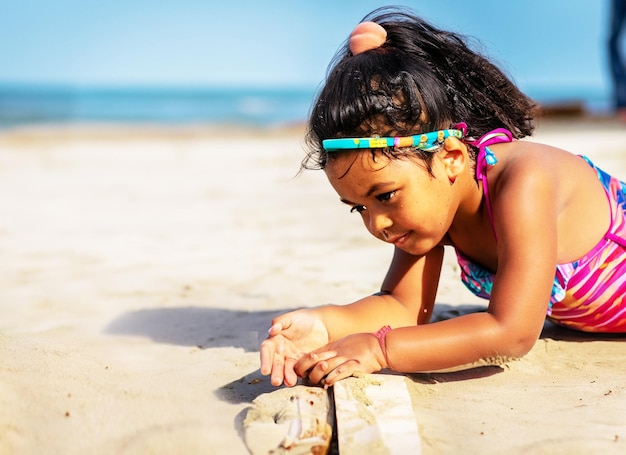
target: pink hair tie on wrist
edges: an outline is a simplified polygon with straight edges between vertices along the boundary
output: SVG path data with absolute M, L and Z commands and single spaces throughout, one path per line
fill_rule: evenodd
M 382 327 L 374 334 L 378 340 L 386 362 L 388 367 L 390 367 L 388 358 L 387 354 L 386 343 L 386 334 L 393 329 L 388 325 Z
M 356 55 L 366 51 L 380 47 L 386 41 L 387 33 L 385 29 L 380 25 L 374 22 L 362 22 L 355 27 L 350 36 L 349 43 L 349 48 L 353 55 Z

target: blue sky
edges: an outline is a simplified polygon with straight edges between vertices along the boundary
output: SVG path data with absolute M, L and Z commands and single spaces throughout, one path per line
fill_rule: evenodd
M 0 0 L 0 83 L 47 83 L 77 85 L 147 85 L 218 86 L 225 85 L 274 86 L 315 86 L 322 80 L 330 58 L 363 16 L 385 2 L 366 0 L 95 0 Z M 393 3 L 411 7 L 435 24 L 479 39 L 487 51 L 522 87 L 539 86 L 607 87 L 609 83 L 605 51 L 609 0 L 415 0 Z

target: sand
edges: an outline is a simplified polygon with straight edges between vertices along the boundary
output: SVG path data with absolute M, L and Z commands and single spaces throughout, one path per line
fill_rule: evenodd
M 273 315 L 298 307 L 347 302 L 377 290 L 391 255 L 389 247 L 368 236 L 357 218 L 341 205 L 321 172 L 308 172 L 295 179 L 302 153 L 302 129 L 241 130 L 198 127 L 81 127 L 18 128 L 0 134 L 0 452 L 25 454 L 246 453 L 242 424 L 253 398 L 275 390 L 259 372 L 258 347 Z M 529 356 L 501 367 L 485 367 L 457 373 L 409 375 L 410 391 L 423 443 L 423 453 L 626 453 L 626 338 L 622 336 L 583 336 L 548 325 Z M 611 120 L 546 121 L 538 127 L 537 140 L 586 154 L 609 171 L 626 178 L 626 127 Z M 438 297 L 437 318 L 483 309 L 486 303 L 473 297 L 458 281 L 453 259 L 447 255 Z

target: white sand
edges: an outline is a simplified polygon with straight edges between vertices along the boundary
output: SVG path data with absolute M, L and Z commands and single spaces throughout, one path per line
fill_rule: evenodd
M 298 128 L 285 132 L 215 131 L 198 128 L 174 131 L 144 129 L 72 130 L 54 128 L 0 133 L 0 453 L 204 453 L 246 454 L 241 423 L 253 398 L 275 389 L 258 373 L 258 345 L 273 315 L 300 306 L 347 302 L 377 290 L 391 256 L 390 248 L 367 235 L 359 220 L 341 205 L 321 172 L 307 172 L 294 180 L 302 154 L 302 133 Z M 526 358 L 510 365 L 449 374 L 411 375 L 413 404 L 424 440 L 424 453 L 626 453 L 626 337 L 575 337 L 572 332 L 550 329 Z M 569 127 L 554 123 L 541 126 L 536 139 L 588 155 L 607 170 L 626 178 L 626 129 L 616 123 L 589 121 Z M 469 311 L 465 305 L 484 305 L 460 285 L 453 262 L 448 259 L 440 288 L 440 311 Z

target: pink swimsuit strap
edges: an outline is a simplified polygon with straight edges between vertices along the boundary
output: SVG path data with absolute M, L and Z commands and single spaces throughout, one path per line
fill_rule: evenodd
M 504 128 L 498 128 L 487 133 L 478 139 L 467 138 L 463 141 L 480 149 L 476 161 L 476 178 L 482 182 L 484 196 L 488 214 L 494 235 L 496 236 L 492 208 L 489 196 L 487 176 L 487 172 L 488 168 L 494 166 L 498 161 L 493 153 L 487 146 L 498 143 L 511 142 L 514 140 L 512 133 Z

